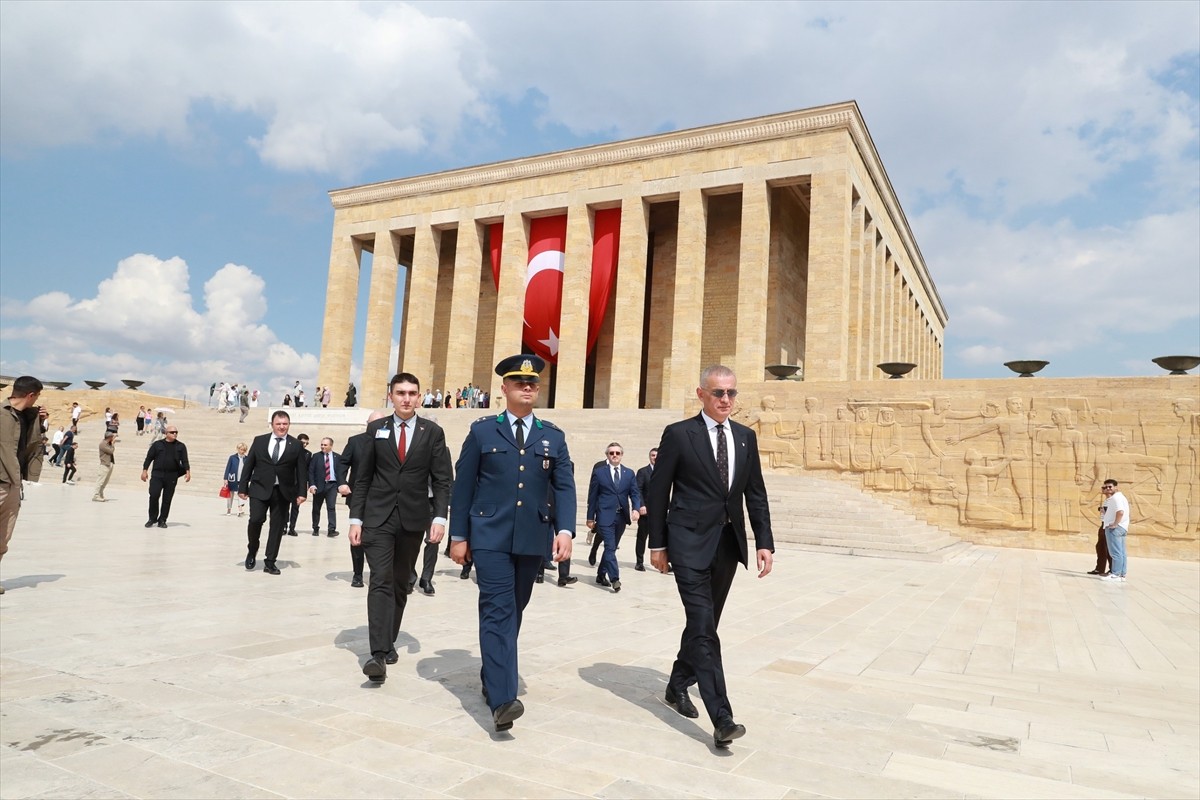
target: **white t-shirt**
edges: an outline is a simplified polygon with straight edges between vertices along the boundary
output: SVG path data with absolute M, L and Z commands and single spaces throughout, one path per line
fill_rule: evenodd
M 1129 526 L 1129 504 L 1126 498 L 1120 491 L 1116 491 L 1107 499 L 1105 512 L 1103 518 L 1103 524 L 1106 529 L 1116 526 L 1123 528 L 1128 532 Z M 1123 512 L 1120 522 L 1116 522 L 1116 514 L 1118 510 Z

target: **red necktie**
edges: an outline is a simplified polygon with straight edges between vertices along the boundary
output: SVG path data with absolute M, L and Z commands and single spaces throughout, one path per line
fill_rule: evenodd
M 401 422 L 398 444 L 398 454 L 400 462 L 403 464 L 405 460 L 406 452 L 406 428 L 407 426 L 405 422 Z
M 326 482 L 330 482 L 332 478 L 331 467 L 331 455 L 327 455 L 325 462 L 325 478 Z

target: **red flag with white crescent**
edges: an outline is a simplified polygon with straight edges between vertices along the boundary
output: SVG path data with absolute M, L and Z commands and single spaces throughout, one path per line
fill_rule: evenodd
M 523 340 L 529 351 L 542 357 L 549 363 L 557 363 L 558 333 L 560 329 L 561 307 L 567 221 L 567 215 L 535 218 L 530 221 L 528 260 L 525 285 Z

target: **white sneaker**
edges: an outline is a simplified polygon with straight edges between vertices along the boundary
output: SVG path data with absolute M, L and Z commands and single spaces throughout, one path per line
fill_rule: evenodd
M 1114 573 L 1110 573 L 1101 580 L 1116 582 L 1124 581 L 1125 579 L 1121 576 Z

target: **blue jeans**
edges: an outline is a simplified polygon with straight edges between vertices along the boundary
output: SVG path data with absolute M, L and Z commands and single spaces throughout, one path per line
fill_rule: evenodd
M 1127 529 L 1119 526 L 1107 527 L 1105 531 L 1107 544 L 1111 559 L 1111 574 L 1125 576 L 1127 567 L 1126 542 Z

